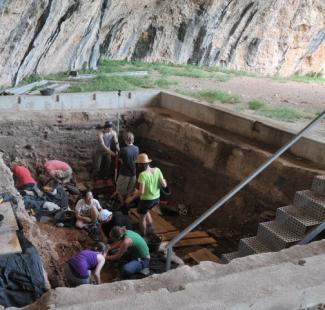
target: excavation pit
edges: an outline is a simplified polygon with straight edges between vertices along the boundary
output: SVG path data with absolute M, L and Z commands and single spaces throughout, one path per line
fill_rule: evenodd
M 172 192 L 172 196 L 163 198 L 171 206 L 185 205 L 189 212 L 185 215 L 163 215 L 165 219 L 180 230 L 185 228 L 261 164 L 276 150 L 277 146 L 248 138 L 203 121 L 155 104 L 151 106 L 135 106 L 118 110 L 113 108 L 51 109 L 49 114 L 41 110 L 12 113 L 4 113 L 1 121 L 0 138 L 4 161 L 9 165 L 13 161 L 23 161 L 36 174 L 36 166 L 48 159 L 58 159 L 68 162 L 73 169 L 78 184 L 88 188 L 93 188 L 91 175 L 93 151 L 96 145 L 96 126 L 103 123 L 108 119 L 113 121 L 116 129 L 119 118 L 120 140 L 123 131 L 130 130 L 136 135 L 135 144 L 153 159 L 153 165 L 161 168 Z M 289 204 L 292 200 L 295 192 L 306 188 L 306 184 L 311 184 L 313 177 L 323 171 L 322 165 L 289 154 L 276 162 L 234 198 L 200 225 L 197 229 L 207 232 L 217 240 L 217 244 L 206 246 L 217 256 L 236 249 L 240 238 L 256 235 L 258 223 L 273 219 L 276 208 Z M 65 261 L 79 250 L 92 246 L 93 242 L 84 231 L 71 228 L 59 228 L 51 224 L 37 223 L 33 229 L 26 212 L 22 220 L 26 234 L 39 250 L 52 287 L 65 286 L 61 268 Z M 103 281 L 108 282 L 120 279 L 119 272 L 109 266 L 104 266 Z M 200 247 L 177 248 L 175 252 L 185 260 L 188 254 Z M 105 204 L 113 188 L 96 192 Z M 45 238 L 47 243 L 43 244 Z

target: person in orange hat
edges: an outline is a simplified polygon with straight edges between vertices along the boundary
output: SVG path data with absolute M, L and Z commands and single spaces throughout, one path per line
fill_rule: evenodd
M 152 218 L 150 214 L 150 210 L 155 206 L 159 204 L 160 200 L 160 187 L 167 188 L 167 183 L 160 169 L 156 167 L 151 167 L 150 164 L 151 160 L 146 153 L 140 153 L 135 162 L 138 166 L 139 171 L 143 171 L 139 175 L 138 179 L 139 187 L 134 194 L 129 197 L 126 202 L 128 203 L 132 201 L 137 197 L 140 197 L 140 201 L 138 205 L 137 210 L 140 215 L 140 219 L 139 224 L 140 232 L 144 237 L 147 233 L 147 229 L 153 224 Z

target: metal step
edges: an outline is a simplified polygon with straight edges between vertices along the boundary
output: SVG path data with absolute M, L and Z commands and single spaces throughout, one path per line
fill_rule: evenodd
M 305 191 L 300 191 L 296 192 L 294 199 L 294 206 L 298 207 L 303 209 L 310 214 L 319 221 L 322 222 L 325 220 L 325 198 L 324 196 L 320 196 L 316 194 L 309 190 L 303 190 Z
M 232 260 L 236 258 L 237 258 L 241 257 L 239 253 L 239 251 L 235 251 L 235 252 L 226 253 L 221 255 L 221 262 L 226 264 L 230 262 Z
M 303 236 L 296 233 L 288 229 L 283 225 L 280 224 L 275 221 L 260 223 L 258 227 L 257 237 L 265 243 L 271 250 L 276 251 L 283 249 L 295 244 L 303 238 Z
M 312 187 L 312 191 L 316 194 L 320 195 L 325 196 L 325 175 L 321 175 L 319 176 L 315 176 L 313 180 Z
M 262 240 L 260 240 L 257 236 L 253 236 L 255 237 L 244 238 L 240 240 L 239 247 L 239 253 L 241 256 L 245 256 L 255 254 L 269 252 L 273 251 L 272 250 L 268 248 Z
M 314 216 L 300 208 L 290 205 L 288 206 L 282 207 L 277 209 L 275 221 L 280 224 L 286 226 L 290 230 L 296 232 L 299 236 L 307 233 L 316 226 L 320 224 L 321 222 L 317 220 Z

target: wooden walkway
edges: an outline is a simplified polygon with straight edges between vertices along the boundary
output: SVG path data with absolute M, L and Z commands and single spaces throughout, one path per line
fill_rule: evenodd
M 204 246 L 211 245 L 217 245 L 217 241 L 206 232 L 204 231 L 193 231 L 188 234 L 180 241 L 175 245 L 175 249 L 181 248 L 187 250 L 188 248 L 188 254 L 186 255 L 197 263 L 204 261 L 208 261 L 219 262 L 219 258 Z M 171 240 L 178 235 L 180 231 L 156 212 L 153 209 L 150 213 L 153 220 L 155 233 L 160 237 L 163 242 L 167 242 Z M 129 211 L 129 216 L 133 221 L 138 222 L 140 217 L 135 208 Z M 198 246 L 204 247 L 196 251 L 192 252 L 191 248 Z
M 5 202 L 0 204 L 0 212 L 4 217 L 2 224 L 0 226 L 0 255 L 8 254 L 13 253 L 21 253 L 22 251 L 17 235 L 16 231 L 19 229 L 17 223 L 11 204 L 9 202 Z

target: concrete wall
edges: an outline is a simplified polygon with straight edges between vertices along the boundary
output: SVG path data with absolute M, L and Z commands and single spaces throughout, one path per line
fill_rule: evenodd
M 267 123 L 254 120 L 254 119 L 232 111 L 232 112 L 203 103 L 170 93 L 161 92 L 160 106 L 183 114 L 196 120 L 225 129 L 240 135 L 269 145 L 278 148 L 286 144 L 289 140 L 293 138 L 294 133 L 287 130 L 281 129 Z M 313 162 L 325 166 L 325 144 L 309 138 L 301 138 L 290 150 L 291 153 L 299 157 L 311 160 Z
M 69 93 L 55 94 L 51 96 L 33 96 L 29 95 L 13 96 L 0 96 L 0 112 L 40 111 L 57 110 L 90 110 L 105 109 L 128 108 L 140 108 L 158 104 L 159 100 L 159 91 L 133 91 L 131 92 L 122 92 L 120 98 L 118 98 L 117 92 L 76 93 Z

